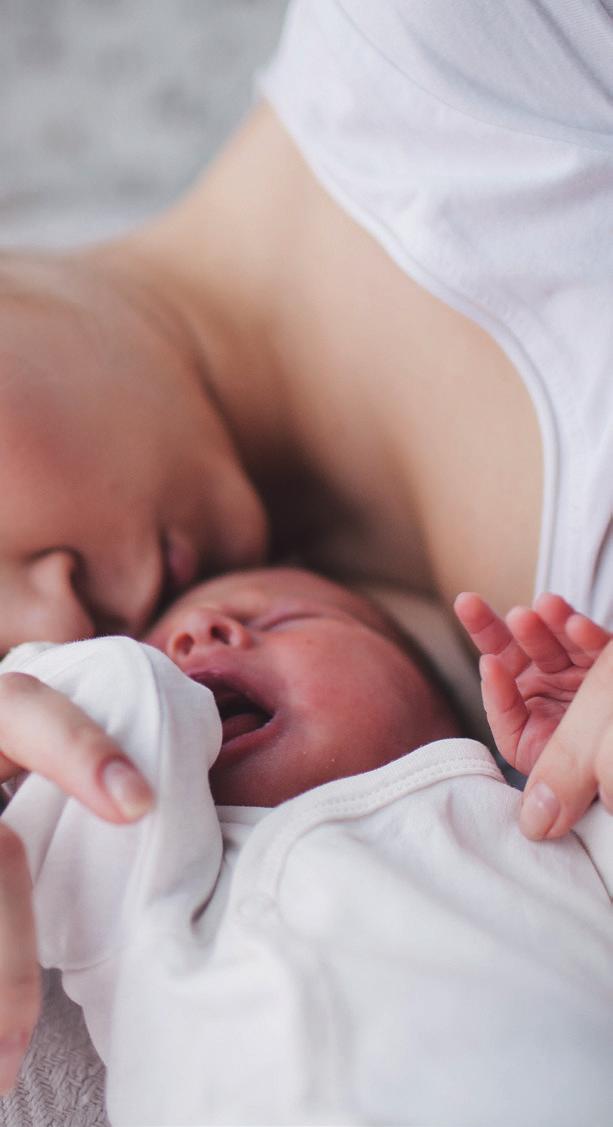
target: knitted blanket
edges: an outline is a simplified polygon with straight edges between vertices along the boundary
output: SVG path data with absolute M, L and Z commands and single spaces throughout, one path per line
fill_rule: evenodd
M 44 997 L 42 1015 L 29 1048 L 18 1085 L 12 1093 L 0 1099 L 0 1127 L 109 1127 L 105 1111 L 104 1094 L 105 1070 L 91 1043 L 80 1009 L 64 995 L 58 971 L 47 971 L 43 977 Z

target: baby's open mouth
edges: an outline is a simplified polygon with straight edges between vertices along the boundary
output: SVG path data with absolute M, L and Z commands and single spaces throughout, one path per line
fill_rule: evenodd
M 271 720 L 274 714 L 263 701 L 254 697 L 251 688 L 231 683 L 225 676 L 208 672 L 199 673 L 195 671 L 189 675 L 194 680 L 210 689 L 214 696 L 222 725 L 222 750 L 233 741 L 264 728 Z
M 212 687 L 222 723 L 223 738 L 222 747 L 237 737 L 262 728 L 271 718 L 271 714 L 259 705 L 244 693 L 230 688 Z

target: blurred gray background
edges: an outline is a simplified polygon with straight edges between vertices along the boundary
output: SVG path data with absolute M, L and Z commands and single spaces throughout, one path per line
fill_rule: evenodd
M 273 51 L 288 0 L 0 0 L 0 245 L 68 245 L 113 234 L 165 205 L 189 184 L 247 110 L 253 95 L 253 75 Z

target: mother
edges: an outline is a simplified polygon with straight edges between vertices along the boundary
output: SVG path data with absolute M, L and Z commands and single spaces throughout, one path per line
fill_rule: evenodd
M 450 601 L 464 588 L 479 589 L 500 612 L 549 587 L 610 627 L 613 623 L 612 473 L 613 245 L 610 235 L 613 157 L 610 122 L 613 21 L 602 4 L 587 3 L 578 29 L 572 0 L 504 0 L 449 4 L 442 0 L 303 0 L 292 5 L 280 52 L 263 80 L 263 100 L 191 195 L 129 237 L 68 256 L 6 256 L 0 265 L 1 431 L 5 487 L 0 515 L 0 588 L 3 647 L 34 636 L 61 640 L 114 630 L 139 633 L 163 600 L 200 573 L 254 562 L 266 552 L 300 551 L 310 562 L 340 575 L 402 582 Z M 64 701 L 33 681 L 3 678 L 0 741 L 9 760 L 44 772 L 107 817 L 119 821 L 142 812 L 149 796 L 113 746 Z M 598 758 L 612 740 L 611 646 L 593 669 L 560 731 L 540 759 L 527 788 L 544 779 L 561 801 L 552 837 L 566 831 L 595 793 Z M 5 829 L 0 840 L 0 1032 L 4 1033 L 0 1085 L 9 1086 L 36 1014 L 37 1001 L 26 873 L 18 844 Z

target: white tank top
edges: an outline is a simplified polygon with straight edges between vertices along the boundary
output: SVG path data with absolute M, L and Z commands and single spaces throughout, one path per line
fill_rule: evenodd
M 262 90 L 322 185 L 356 221 L 370 232 L 405 272 L 434 294 L 481 325 L 500 344 L 525 382 L 539 419 L 544 455 L 544 497 L 536 591 L 555 590 L 611 628 L 613 621 L 613 0 L 292 0 L 278 53 L 259 81 Z

